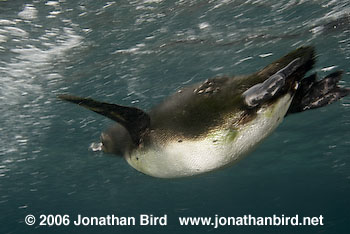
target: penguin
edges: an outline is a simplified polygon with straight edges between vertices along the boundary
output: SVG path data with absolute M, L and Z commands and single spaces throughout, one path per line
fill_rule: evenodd
M 176 178 L 193 176 L 214 171 L 231 165 L 237 162 L 252 151 L 261 142 L 273 132 L 286 116 L 293 114 L 325 106 L 349 95 L 350 89 L 339 87 L 338 83 L 343 71 L 336 71 L 319 80 L 316 73 L 306 76 L 307 72 L 311 70 L 315 62 L 315 49 L 311 46 L 304 46 L 293 51 L 262 69 L 250 75 L 216 77 L 182 88 L 147 112 L 138 108 L 107 103 L 62 93 L 58 98 L 76 104 L 116 121 L 114 125 L 101 134 L 101 149 L 105 152 L 122 156 L 133 168 L 147 175 L 160 178 Z

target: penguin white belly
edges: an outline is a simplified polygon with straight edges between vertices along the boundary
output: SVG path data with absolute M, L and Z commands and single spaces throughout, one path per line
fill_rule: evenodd
M 180 142 L 176 141 L 169 141 L 165 146 L 159 147 L 150 147 L 146 149 L 141 149 L 133 151 L 131 155 L 125 155 L 127 162 L 137 170 L 143 173 L 154 177 L 167 178 L 171 178 L 191 176 L 219 169 L 223 167 L 231 165 L 251 151 L 281 123 L 290 105 L 292 98 L 290 94 L 286 94 L 274 103 L 266 107 L 262 107 L 257 113 L 257 115 L 254 119 L 243 125 L 234 131 L 225 129 L 217 130 L 204 139 L 184 140 Z

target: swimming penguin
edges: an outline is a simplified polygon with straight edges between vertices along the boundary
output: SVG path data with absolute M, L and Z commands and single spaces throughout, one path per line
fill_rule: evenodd
M 316 74 L 304 77 L 307 72 L 312 69 L 315 62 L 315 53 L 313 47 L 302 47 L 295 50 L 257 72 L 247 76 L 218 77 L 183 88 L 175 93 L 153 108 L 148 113 L 137 108 L 111 104 L 65 94 L 59 95 L 60 99 L 74 103 L 107 117 L 117 122 L 114 126 L 101 134 L 101 147 L 104 152 L 112 153 L 123 156 L 130 165 L 140 172 L 154 177 L 171 178 L 191 176 L 209 172 L 232 165 L 250 152 L 278 126 L 287 115 L 324 106 L 340 99 L 350 93 L 350 89 L 342 88 L 337 85 L 343 72 L 339 71 L 330 74 L 321 80 L 317 80 Z

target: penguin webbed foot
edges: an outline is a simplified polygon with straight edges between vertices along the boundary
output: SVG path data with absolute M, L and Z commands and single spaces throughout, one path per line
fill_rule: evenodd
M 339 82 L 344 71 L 336 71 L 319 80 L 318 81 L 316 73 L 309 76 L 301 80 L 299 87 L 292 102 L 287 114 L 295 113 L 317 108 L 330 104 L 350 94 L 350 88 L 342 88 L 338 86 L 338 82 Z

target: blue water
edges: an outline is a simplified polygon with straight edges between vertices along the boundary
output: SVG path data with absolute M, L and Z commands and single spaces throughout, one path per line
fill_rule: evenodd
M 0 1 L 0 112 L 0 233 L 246 233 L 350 233 L 350 97 L 326 107 L 289 116 L 277 130 L 248 157 L 230 168 L 198 177 L 174 180 L 165 180 L 148 177 L 134 170 L 121 158 L 89 150 L 90 143 L 98 141 L 100 133 L 114 122 L 73 105 L 57 100 L 56 94 L 69 93 L 114 103 L 134 106 L 147 110 L 180 87 L 216 76 L 252 73 L 301 45 L 315 45 L 318 56 L 314 69 L 321 77 L 338 69 L 344 70 L 343 86 L 350 87 L 350 4 L 348 0 L 290 1 L 284 0 L 260 1 L 181 1 L 144 0 L 124 1 L 39 1 Z M 182 227 L 177 220 L 180 216 L 215 216 L 240 216 L 244 215 L 265 216 L 279 215 L 324 216 L 324 226 L 284 227 L 231 226 L 215 228 L 208 226 Z M 58 226 L 48 227 L 39 226 L 38 218 L 42 214 L 67 214 L 72 218 L 79 214 L 87 216 L 105 216 L 109 214 L 137 217 L 141 214 L 168 215 L 168 226 L 92 227 Z M 23 219 L 29 214 L 33 215 L 38 219 L 34 226 L 27 226 Z

